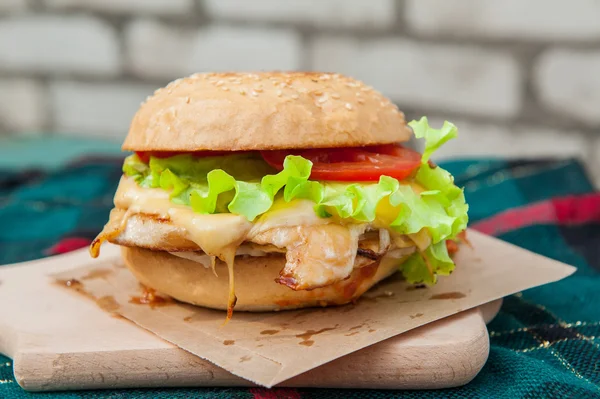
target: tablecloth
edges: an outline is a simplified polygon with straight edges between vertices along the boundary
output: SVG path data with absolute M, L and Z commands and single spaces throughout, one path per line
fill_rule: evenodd
M 600 194 L 596 193 L 581 164 L 573 159 L 563 160 L 511 161 L 478 159 L 442 163 L 456 176 L 457 185 L 463 186 L 470 206 L 471 227 L 533 251 L 576 266 L 578 271 L 567 279 L 506 298 L 499 314 L 489 326 L 491 345 L 489 360 L 479 375 L 468 386 L 434 391 L 383 391 L 367 390 L 234 388 L 230 389 L 144 389 L 66 392 L 35 394 L 25 392 L 15 382 L 11 359 L 0 355 L 0 398 L 254 398 L 383 398 L 392 397 L 421 398 L 567 398 L 600 398 Z M 86 245 L 101 228 L 112 205 L 112 197 L 120 175 L 120 158 L 86 158 L 54 171 L 26 169 L 0 171 L 0 265 L 33 259 L 64 252 Z

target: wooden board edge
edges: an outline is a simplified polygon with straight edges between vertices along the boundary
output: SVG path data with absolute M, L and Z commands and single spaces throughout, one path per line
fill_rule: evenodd
M 293 387 L 400 389 L 433 389 L 460 386 L 469 382 L 477 375 L 486 362 L 489 352 L 489 339 L 483 316 L 477 308 L 436 322 L 441 323 L 451 323 L 453 319 L 461 317 L 477 320 L 479 324 L 457 342 L 436 347 L 436 356 L 423 356 L 423 347 L 410 346 L 405 343 L 419 334 L 417 329 L 340 358 L 284 382 L 278 386 Z M 138 351 L 51 354 L 31 351 L 16 353 L 13 363 L 16 382 L 24 389 L 30 391 L 42 391 L 158 387 L 234 387 L 255 385 L 181 349 L 175 348 L 149 350 L 141 356 Z M 138 367 L 141 363 L 152 366 Z M 138 371 L 131 374 L 130 368 Z M 362 365 L 358 370 L 356 364 Z

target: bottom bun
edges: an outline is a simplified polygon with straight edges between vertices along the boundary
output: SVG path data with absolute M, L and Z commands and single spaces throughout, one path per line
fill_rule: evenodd
M 349 278 L 328 286 L 311 290 L 296 291 L 275 282 L 286 262 L 283 255 L 274 254 L 262 257 L 236 257 L 234 268 L 235 293 L 237 297 L 236 311 L 270 311 L 308 307 L 346 304 L 357 298 L 375 284 L 399 270 L 399 265 L 404 259 L 384 259 L 380 262 L 354 270 Z M 144 285 L 183 302 L 210 308 L 226 310 L 229 287 L 228 270 L 225 263 L 217 261 L 216 270 L 218 276 L 214 275 L 212 270 L 197 262 L 172 255 L 168 252 L 147 250 L 135 247 L 123 247 L 122 254 L 125 263 L 139 281 Z

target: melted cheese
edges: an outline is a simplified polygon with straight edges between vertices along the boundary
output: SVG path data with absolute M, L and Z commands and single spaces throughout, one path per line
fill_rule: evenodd
M 235 249 L 244 241 L 252 225 L 243 216 L 227 213 L 206 215 L 195 213 L 190 207 L 174 204 L 170 201 L 168 193 L 163 189 L 141 188 L 131 178 L 123 177 L 115 196 L 115 206 L 125 209 L 134 213 L 142 213 L 156 215 L 162 218 L 169 219 L 176 225 L 185 228 L 188 239 L 198 245 L 206 254 L 217 257 L 224 261 L 231 250 L 230 247 Z
M 142 188 L 131 178 L 123 177 L 115 197 L 115 207 L 128 210 L 123 225 L 129 215 L 138 213 L 154 215 L 169 220 L 175 225 L 184 229 L 186 238 L 195 243 L 205 253 L 173 253 L 174 255 L 186 258 L 214 268 L 214 258 L 218 257 L 228 265 L 229 278 L 228 319 L 236 302 L 234 286 L 234 260 L 236 255 L 247 253 L 253 256 L 261 256 L 265 254 L 261 247 L 285 251 L 287 261 L 278 281 L 296 290 L 311 289 L 328 285 L 347 278 L 355 266 L 359 238 L 366 230 L 379 227 L 378 220 L 371 224 L 353 224 L 333 218 L 319 218 L 313 210 L 313 202 L 306 200 L 297 200 L 287 203 L 280 199 L 276 200 L 271 209 L 252 223 L 242 216 L 228 213 L 205 215 L 195 213 L 190 207 L 174 204 L 170 201 L 168 192 L 162 189 Z M 411 237 L 390 235 L 387 230 L 380 230 L 379 242 L 385 248 L 407 248 L 400 251 L 402 257 L 413 251 L 415 241 L 419 247 L 427 244 L 428 235 L 421 232 Z M 418 193 L 422 188 L 408 182 Z M 387 258 L 398 256 L 391 250 Z M 252 250 L 251 246 L 257 244 L 260 248 Z M 250 252 L 241 249 L 251 247 Z M 381 211 L 389 211 L 383 206 Z

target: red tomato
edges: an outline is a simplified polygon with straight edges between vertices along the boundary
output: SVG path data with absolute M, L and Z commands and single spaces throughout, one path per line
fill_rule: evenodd
M 136 154 L 141 161 L 145 163 L 148 163 L 151 156 L 159 158 L 166 158 L 178 155 L 185 154 L 190 154 L 196 157 L 201 157 L 218 156 L 232 154 L 232 152 L 224 151 L 206 151 L 184 152 L 154 151 L 156 152 L 136 152 Z
M 341 181 L 377 181 L 383 175 L 389 176 L 401 180 L 411 176 L 421 164 L 421 154 L 397 144 L 352 148 L 326 149 L 292 150 L 260 151 L 265 161 L 278 170 L 283 170 L 283 161 L 287 155 L 299 155 L 313 162 L 311 178 L 320 180 Z

